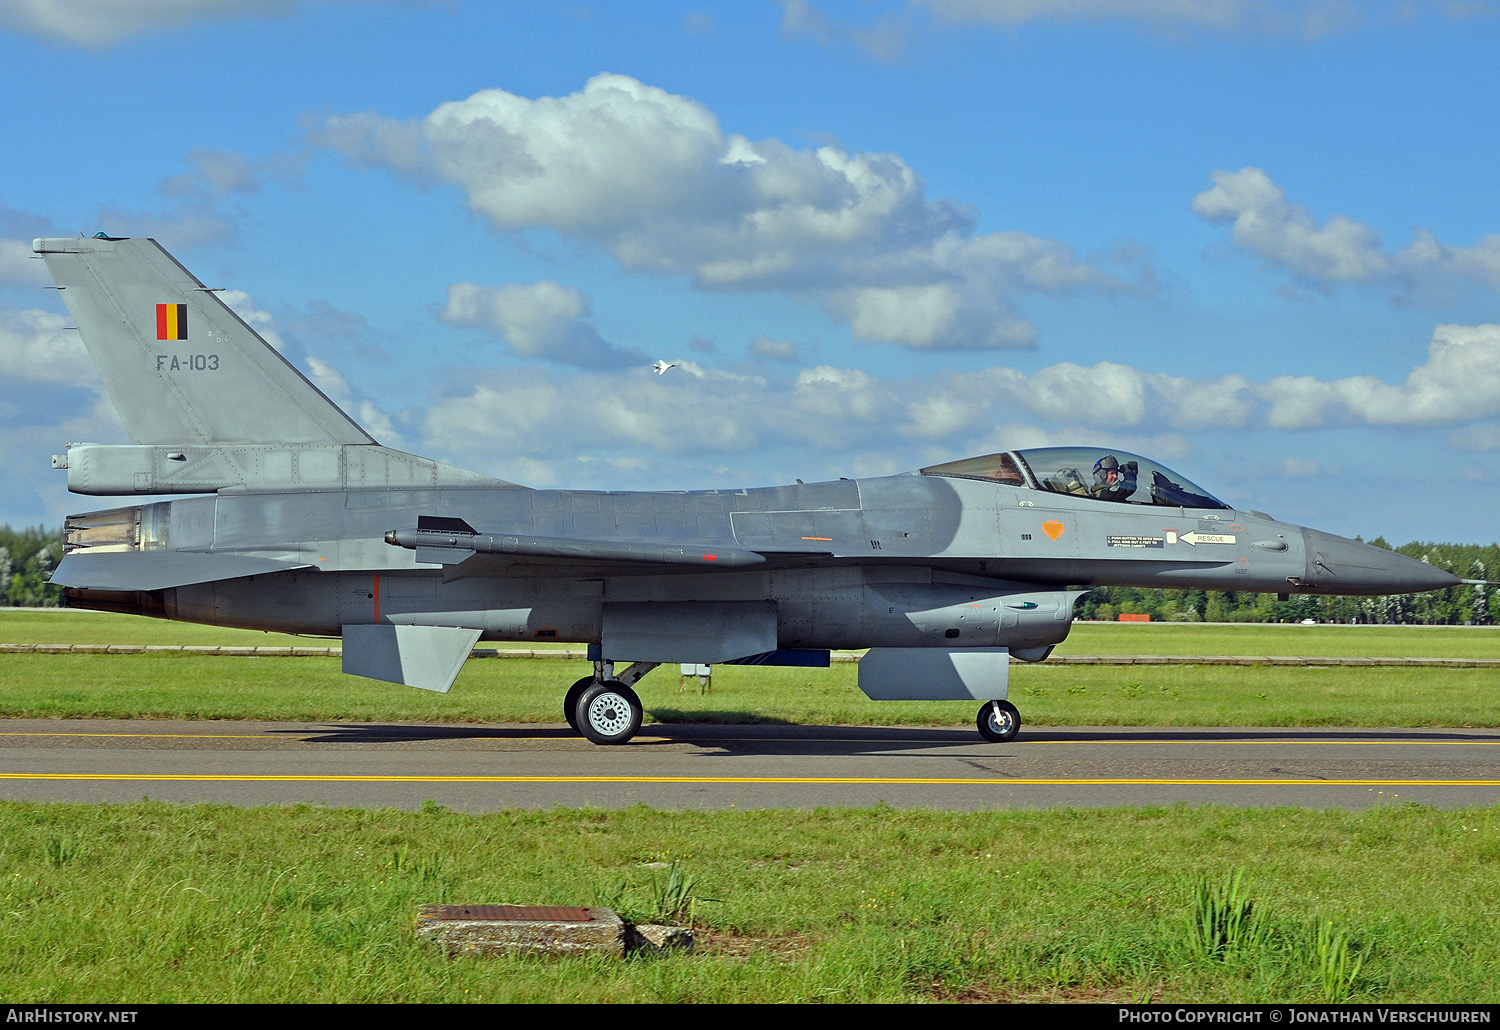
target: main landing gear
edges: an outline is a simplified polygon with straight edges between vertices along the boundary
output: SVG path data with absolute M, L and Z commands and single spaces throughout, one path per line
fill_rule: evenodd
M 995 700 L 986 703 L 979 711 L 977 719 L 977 729 L 986 739 L 995 742 L 1008 742 L 1017 736 L 1021 723 L 1019 712 L 1011 703 L 1005 700 Z
M 579 680 L 570 687 L 564 698 L 564 714 L 571 728 L 598 745 L 621 744 L 630 740 L 638 731 L 643 719 L 643 707 L 632 686 L 660 663 L 640 662 L 632 664 L 616 678 L 611 661 L 596 661 L 594 675 Z

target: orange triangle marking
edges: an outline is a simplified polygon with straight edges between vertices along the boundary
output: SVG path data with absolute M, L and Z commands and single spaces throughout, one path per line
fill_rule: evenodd
M 1056 541 L 1065 530 L 1065 526 L 1061 521 L 1055 520 L 1049 520 L 1042 523 L 1042 527 L 1051 540 Z

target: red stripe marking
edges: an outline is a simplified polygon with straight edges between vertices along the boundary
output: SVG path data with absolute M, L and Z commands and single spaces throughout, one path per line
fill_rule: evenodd
M 164 340 L 168 338 L 168 317 L 167 313 L 168 305 L 162 304 L 156 304 L 156 311 L 157 333 L 157 340 Z

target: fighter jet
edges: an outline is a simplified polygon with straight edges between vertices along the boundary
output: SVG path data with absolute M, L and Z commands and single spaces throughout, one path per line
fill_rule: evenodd
M 1007 698 L 1010 660 L 1041 661 L 1068 635 L 1077 597 L 1097 585 L 1368 595 L 1432 590 L 1457 585 L 1456 576 L 1393 552 L 1233 507 L 1163 464 L 1110 447 L 1033 447 L 943 463 L 900 475 L 731 490 L 628 492 L 532 489 L 380 445 L 152 239 L 36 239 L 132 443 L 72 443 L 53 460 L 72 492 L 87 495 L 196 495 L 71 516 L 65 523 L 66 553 L 53 576 L 70 606 L 253 629 L 342 637 L 345 673 L 447 692 L 478 640 L 587 643 L 594 672 L 560 691 L 567 723 L 596 744 L 622 744 L 638 731 L 644 712 L 633 686 L 659 663 L 828 665 L 830 649 L 864 649 L 857 684 L 872 699 L 970 699 L 982 702 L 975 724 L 993 742 L 1015 738 L 1021 717 Z

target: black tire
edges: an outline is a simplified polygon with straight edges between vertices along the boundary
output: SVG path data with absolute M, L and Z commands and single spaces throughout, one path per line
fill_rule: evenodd
M 595 681 L 592 677 L 586 677 L 574 683 L 566 693 L 563 705 L 563 711 L 567 722 L 576 734 L 581 732 L 577 718 L 577 705 L 584 691 L 590 687 Z
M 622 744 L 631 739 L 639 729 L 643 718 L 643 708 L 638 697 L 631 688 L 618 681 L 611 680 L 592 685 L 583 691 L 577 703 L 575 717 L 580 732 L 593 743 L 604 745 Z
M 989 741 L 1003 743 L 1014 739 L 1020 731 L 1021 721 L 1018 710 L 1007 700 L 996 700 L 987 703 L 980 709 L 977 719 L 977 727 L 981 735 Z

